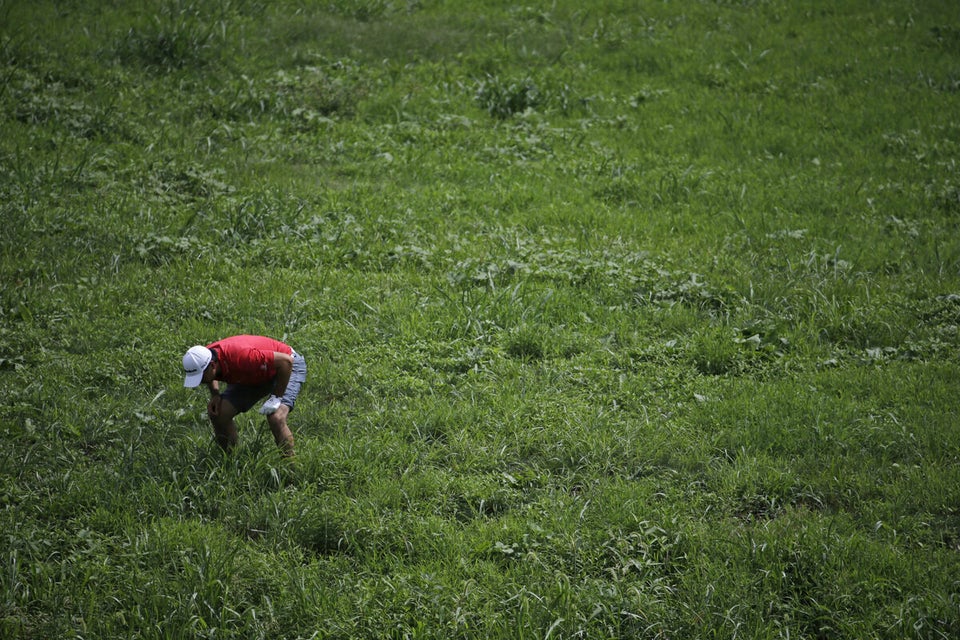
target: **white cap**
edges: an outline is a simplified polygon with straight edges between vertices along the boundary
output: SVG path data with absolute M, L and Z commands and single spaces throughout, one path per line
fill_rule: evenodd
M 183 365 L 186 375 L 184 383 L 185 387 L 190 388 L 198 386 L 201 382 L 205 370 L 210 363 L 212 358 L 212 352 L 206 347 L 197 345 L 190 348 L 183 357 Z

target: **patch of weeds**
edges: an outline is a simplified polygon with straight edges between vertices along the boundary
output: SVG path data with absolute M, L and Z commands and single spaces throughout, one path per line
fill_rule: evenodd
M 525 271 L 526 265 L 518 261 L 510 260 L 499 262 L 475 258 L 467 258 L 454 265 L 447 275 L 447 280 L 450 285 L 459 289 L 465 289 L 472 286 L 487 287 L 493 290 L 506 284 L 514 275 Z
M 132 27 L 120 38 L 115 47 L 117 55 L 124 61 L 133 60 L 152 70 L 171 71 L 188 67 L 198 68 L 206 65 L 212 58 L 216 49 L 214 42 L 216 35 L 225 29 L 224 22 L 204 13 L 202 4 L 198 2 L 185 2 L 181 0 L 168 0 L 161 5 L 159 11 L 148 18 L 145 23 Z
M 504 246 L 509 247 L 507 255 L 502 257 L 466 258 L 455 264 L 446 275 L 450 284 L 460 289 L 472 286 L 485 286 L 491 289 L 502 287 L 513 281 L 531 277 L 539 281 L 550 281 L 562 285 L 583 285 L 610 286 L 648 277 L 637 272 L 649 273 L 658 269 L 650 260 L 646 251 L 624 251 L 615 246 L 594 250 L 584 250 L 571 246 L 567 240 L 518 236 L 505 239 Z
M 907 220 L 891 215 L 884 222 L 884 230 L 891 234 L 897 234 L 906 236 L 912 240 L 916 240 L 920 238 L 920 223 L 915 220 Z M 898 267 L 888 264 L 886 266 L 888 271 L 896 272 Z
M 322 500 L 314 500 L 300 504 L 299 512 L 292 515 L 289 523 L 285 524 L 289 529 L 291 539 L 308 551 L 316 555 L 349 554 L 355 550 L 353 540 L 356 532 L 351 531 L 344 514 Z
M 613 205 L 660 207 L 689 204 L 699 197 L 705 194 L 705 184 L 710 172 L 696 172 L 692 165 L 678 172 L 670 170 L 658 176 L 640 176 L 637 168 L 618 168 L 615 175 L 606 183 L 593 190 L 593 196 L 602 202 Z
M 688 355 L 694 367 L 703 375 L 720 375 L 740 373 L 745 365 L 743 353 L 739 346 L 735 341 L 731 331 L 725 328 L 703 330 L 696 334 L 692 339 L 688 348 Z
M 256 79 L 245 76 L 237 77 L 229 76 L 220 79 L 223 83 L 218 90 L 212 90 L 198 109 L 200 117 L 208 117 L 218 121 L 233 122 L 251 121 L 265 114 L 273 107 L 275 94 L 261 78 Z M 215 135 L 224 138 L 232 138 L 234 130 L 230 127 L 223 125 L 216 130 Z
M 22 154 L 18 149 L 14 154 L 0 154 L 0 184 L 5 183 L 9 185 L 5 192 L 15 195 L 20 199 L 31 202 L 56 191 L 59 198 L 66 192 L 75 193 L 87 190 L 97 185 L 109 172 L 98 166 L 103 160 L 102 156 L 95 155 L 95 143 L 86 143 L 79 152 L 72 153 L 68 146 L 50 141 L 49 153 Z
M 947 294 L 924 299 L 915 303 L 913 311 L 916 321 L 908 336 L 895 349 L 888 347 L 882 350 L 868 350 L 868 357 L 872 353 L 884 360 L 894 358 L 904 360 L 924 360 L 957 352 L 960 345 L 960 294 Z
M 931 39 L 935 42 L 937 47 L 953 53 L 960 53 L 960 27 L 953 25 L 937 25 L 930 28 L 929 32 Z
M 451 512 L 451 516 L 459 521 L 464 522 L 480 518 L 494 518 L 502 516 L 511 510 L 516 505 L 516 491 L 508 486 L 504 486 L 503 482 L 492 476 L 467 476 L 459 480 L 449 490 L 447 500 L 447 508 Z
M 784 506 L 775 495 L 755 494 L 752 495 L 742 496 L 738 501 L 733 513 L 737 519 L 749 522 L 759 521 L 772 519 L 777 517 L 783 512 Z
M 644 202 L 648 191 L 638 180 L 625 177 L 618 177 L 594 189 L 593 196 L 601 202 L 613 206 L 637 206 Z
M 516 116 L 510 127 L 502 129 L 505 135 L 500 144 L 483 148 L 480 157 L 492 164 L 525 165 L 533 161 L 555 158 L 554 147 L 559 137 L 556 129 L 545 126 L 538 116 L 533 111 L 526 111 Z M 507 194 L 503 201 L 497 203 L 497 209 L 514 212 L 528 208 L 533 203 L 529 193 L 515 192 Z
M 216 233 L 224 240 L 233 246 L 244 245 L 270 237 L 278 233 L 295 232 L 292 217 L 299 213 L 300 205 L 294 200 L 288 201 L 273 194 L 261 194 L 222 198 L 218 203 L 216 215 L 222 222 Z M 252 261 L 256 256 L 261 260 L 266 260 L 269 265 L 279 256 L 265 256 L 252 253 L 248 256 Z
M 135 257 L 147 264 L 154 266 L 164 266 L 184 259 L 191 260 L 205 251 L 204 244 L 194 237 L 174 237 L 149 233 L 138 242 L 133 250 Z
M 430 271 L 433 267 L 432 260 L 434 251 L 430 248 L 426 248 L 415 244 L 399 244 L 387 253 L 386 258 L 388 264 L 396 264 L 397 266 L 412 267 L 416 268 L 421 271 Z
M 604 573 L 611 573 L 616 576 L 662 574 L 678 570 L 686 560 L 680 535 L 670 532 L 651 522 L 641 521 L 636 524 L 636 531 L 611 531 L 610 536 L 600 547 L 602 556 L 598 560 Z
M 488 75 L 485 79 L 479 82 L 475 91 L 475 100 L 477 104 L 495 118 L 504 120 L 528 110 L 534 110 L 545 104 L 547 97 L 534 81 L 529 77 L 512 80 L 504 80 L 497 76 Z
M 705 179 L 709 176 L 709 172 L 698 173 L 694 171 L 694 166 L 690 165 L 680 172 L 669 171 L 659 177 L 656 190 L 653 195 L 654 203 L 662 205 L 689 203 L 694 195 L 701 195 L 704 191 L 703 186 Z
M 946 215 L 953 217 L 960 217 L 960 186 L 950 183 L 948 183 L 934 193 L 933 200 L 936 207 Z
M 539 327 L 524 325 L 509 332 L 505 339 L 505 351 L 509 356 L 526 361 L 533 361 L 543 359 L 545 351 L 544 344 L 545 337 L 543 329 Z
M 841 348 L 866 349 L 896 349 L 908 335 L 908 329 L 899 318 L 899 313 L 888 307 L 869 308 L 865 307 L 843 308 L 838 305 L 825 310 L 823 317 L 819 321 L 818 331 L 821 340 Z
M 410 436 L 410 440 L 415 443 L 421 442 L 429 445 L 446 446 L 449 437 L 448 433 L 451 427 L 452 416 L 435 413 L 426 415 L 421 419 L 413 419 L 413 430 Z
M 732 289 L 713 285 L 701 279 L 701 275 L 694 272 L 671 272 L 659 269 L 652 273 L 645 274 L 638 278 L 638 284 L 633 293 L 633 299 L 636 304 L 655 304 L 669 306 L 677 304 L 686 306 L 713 314 L 728 313 L 738 307 L 742 301 L 742 296 Z
M 736 329 L 738 336 L 734 337 L 734 342 L 754 354 L 759 358 L 767 360 L 782 358 L 790 348 L 790 340 L 782 335 L 773 322 L 758 320 L 751 320 Z
M 184 165 L 173 162 L 156 167 L 142 179 L 140 188 L 145 195 L 167 203 L 187 202 L 205 200 L 212 197 L 232 193 L 234 188 L 223 181 L 223 170 L 207 170 L 192 164 Z
M 721 484 L 729 483 L 727 490 L 730 494 L 730 508 L 735 518 L 747 522 L 770 520 L 780 517 L 789 509 L 804 509 L 810 511 L 821 511 L 824 507 L 822 499 L 808 488 L 802 489 L 797 486 L 795 474 L 783 468 L 776 460 L 762 455 L 756 456 L 744 456 L 742 450 L 733 461 L 733 466 L 721 474 Z
M 934 297 L 923 302 L 918 310 L 918 314 L 921 320 L 926 324 L 960 324 L 960 294 L 948 294 Z
M 302 67 L 293 72 L 279 71 L 270 80 L 269 100 L 275 112 L 291 120 L 299 131 L 305 132 L 324 127 L 331 117 L 353 115 L 359 102 L 366 94 L 367 90 L 358 65 L 346 60 L 335 60 L 312 66 Z
M 510 563 L 537 562 L 540 555 L 549 555 L 558 542 L 558 536 L 532 522 L 521 521 L 505 523 L 499 534 L 499 539 L 492 540 L 490 546 L 482 552 L 486 559 L 502 563 Z
M 789 340 L 781 336 L 773 324 L 759 321 L 751 321 L 738 328 L 720 327 L 711 327 L 697 331 L 687 347 L 687 357 L 699 373 L 710 376 L 739 375 L 753 371 L 764 364 L 783 358 L 790 345 Z
M 26 358 L 21 354 L 15 354 L 13 355 L 0 355 L 0 371 L 6 370 L 21 371 L 27 364 Z
M 22 280 L 16 275 L 8 280 L 7 285 L 0 294 L 0 317 L 4 322 L 4 327 L 0 335 L 5 337 L 6 329 L 22 322 L 29 323 L 33 321 L 33 315 L 30 308 L 31 304 L 31 298 L 28 287 L 32 285 L 29 276 Z
M 67 92 L 60 83 L 45 83 L 41 86 L 36 86 L 33 91 L 15 90 L 14 97 L 16 101 L 12 114 L 17 121 L 32 126 L 55 124 L 68 132 L 72 137 L 92 139 L 112 130 L 116 124 L 116 119 L 111 122 L 103 111 L 87 104 Z
M 551 339 L 548 345 L 550 354 L 565 359 L 570 359 L 582 354 L 586 353 L 591 350 L 592 343 L 588 336 L 567 330 L 554 330 L 551 334 Z
M 326 7 L 329 12 L 363 22 L 367 22 L 383 18 L 397 13 L 402 9 L 409 13 L 420 6 L 419 0 L 407 0 L 403 2 L 395 2 L 391 0 L 328 0 Z

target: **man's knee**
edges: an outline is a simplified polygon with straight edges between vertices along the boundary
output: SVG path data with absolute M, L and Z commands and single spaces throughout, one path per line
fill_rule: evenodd
M 286 420 L 290 410 L 289 405 L 281 404 L 273 413 L 268 415 L 267 418 L 268 425 L 274 430 L 283 428 L 286 424 Z
M 217 407 L 217 413 L 212 413 L 208 406 L 208 417 L 214 426 L 226 426 L 231 424 L 238 412 L 231 402 L 222 398 Z
M 207 414 L 214 429 L 219 432 L 228 431 L 233 423 L 233 416 L 226 416 L 221 413 L 216 415 Z

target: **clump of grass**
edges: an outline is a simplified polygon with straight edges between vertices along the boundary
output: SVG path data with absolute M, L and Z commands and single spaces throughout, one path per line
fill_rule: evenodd
M 206 12 L 200 4 L 193 2 L 183 2 L 179 0 L 169 0 L 160 3 L 158 11 L 141 19 L 140 24 L 131 27 L 117 42 L 116 51 L 121 60 L 135 61 L 149 69 L 168 72 L 188 67 L 202 68 L 215 58 L 219 35 L 226 29 L 225 22 Z
M 705 375 L 720 375 L 737 373 L 743 368 L 743 359 L 741 350 L 734 340 L 733 332 L 726 328 L 701 331 L 692 339 L 689 349 L 691 362 L 699 372 Z
M 545 354 L 543 328 L 536 326 L 522 326 L 509 332 L 505 339 L 505 351 L 509 356 L 523 360 L 533 361 L 542 359 Z
M 479 82 L 475 94 L 475 99 L 478 105 L 494 117 L 502 120 L 529 110 L 534 110 L 546 103 L 546 96 L 534 81 L 530 77 L 516 80 L 504 80 L 497 76 L 488 76 L 483 80 Z
M 406 9 L 410 10 L 418 4 L 418 0 L 404 0 L 404 2 L 395 2 L 391 0 L 362 0 L 358 1 L 342 0 L 333 0 L 327 4 L 329 8 L 334 13 L 360 21 L 365 22 L 382 18 L 398 10 L 404 5 Z

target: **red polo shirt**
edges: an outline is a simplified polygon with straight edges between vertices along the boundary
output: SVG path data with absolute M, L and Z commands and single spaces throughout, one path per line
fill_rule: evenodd
M 292 348 L 284 343 L 268 337 L 248 335 L 239 335 L 220 340 L 206 346 L 215 353 L 220 367 L 217 379 L 230 384 L 259 385 L 269 382 L 276 374 L 274 363 L 274 352 L 281 352 L 292 356 Z

